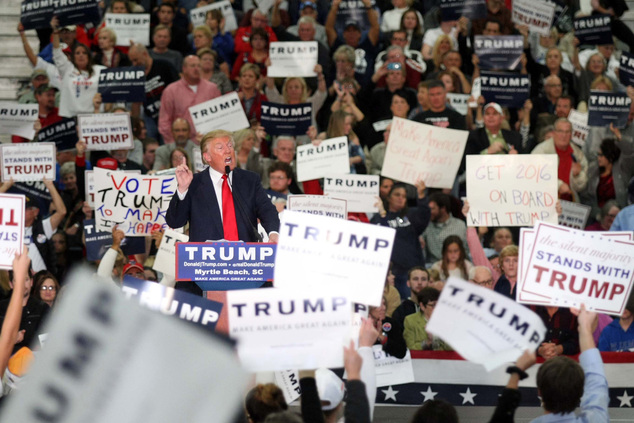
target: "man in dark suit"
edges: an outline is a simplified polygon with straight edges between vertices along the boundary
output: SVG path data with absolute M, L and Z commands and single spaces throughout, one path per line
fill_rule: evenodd
M 257 241 L 256 229 L 258 218 L 268 234 L 270 242 L 277 242 L 279 226 L 278 213 L 263 189 L 258 175 L 252 172 L 236 168 L 236 159 L 233 139 L 231 133 L 223 130 L 215 130 L 204 136 L 200 145 L 203 158 L 209 165 L 209 169 L 193 175 L 185 162 L 176 169 L 178 188 L 170 203 L 166 216 L 166 222 L 171 227 L 181 227 L 190 222 L 190 242 L 225 239 L 230 241 L 239 240 L 250 242 Z

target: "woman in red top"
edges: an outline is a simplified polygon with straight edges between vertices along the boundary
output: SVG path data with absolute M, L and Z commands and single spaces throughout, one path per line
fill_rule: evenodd
M 249 63 L 256 64 L 260 69 L 261 76 L 266 76 L 267 69 L 265 63 L 269 56 L 269 37 L 267 32 L 261 28 L 254 28 L 250 37 L 250 43 L 253 51 L 246 53 L 239 54 L 232 69 L 231 80 L 238 81 L 240 70 L 244 64 Z

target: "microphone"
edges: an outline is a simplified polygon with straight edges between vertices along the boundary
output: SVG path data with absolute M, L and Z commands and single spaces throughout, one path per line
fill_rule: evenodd
M 229 177 L 231 170 L 230 166 L 226 165 L 225 168 L 225 173 L 227 176 L 227 181 L 232 191 L 232 193 L 237 202 L 240 213 L 244 220 L 245 220 L 255 236 L 256 242 L 261 243 L 263 239 L 258 231 L 256 226 L 249 220 L 247 215 L 242 204 L 242 200 L 241 197 L 237 191 L 233 191 L 233 187 Z

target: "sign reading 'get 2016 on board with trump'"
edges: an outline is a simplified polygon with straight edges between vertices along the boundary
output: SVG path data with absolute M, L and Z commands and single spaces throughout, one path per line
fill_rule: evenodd
M 597 234 L 539 222 L 535 228 L 535 241 L 529 256 L 525 277 L 518 294 L 518 301 L 522 303 L 534 303 L 526 300 L 524 293 L 539 297 L 542 304 L 566 307 L 579 307 L 582 302 L 590 309 L 607 314 L 621 315 L 631 292 L 634 275 L 634 243 Z
M 290 289 L 300 287 L 308 289 L 316 289 L 323 286 L 329 286 L 334 292 L 349 291 L 349 300 L 357 303 L 380 306 L 385 278 L 389 265 L 396 230 L 392 228 L 315 215 L 311 215 L 286 210 L 282 215 L 275 265 L 274 283 L 276 288 Z
M 427 187 L 438 188 L 451 188 L 461 162 L 468 136 L 468 131 L 463 131 L 437 127 L 432 125 L 427 125 L 395 117 L 393 120 L 381 175 L 414 185 L 419 180 L 423 180 Z
M 132 175 L 128 173 L 95 168 L 95 217 L 98 231 L 112 231 L 113 226 L 117 225 L 128 236 L 146 236 L 157 230 L 166 229 L 165 217 L 171 198 L 175 193 L 177 184 L 175 176 Z
M 466 164 L 467 186 L 467 196 L 470 206 L 467 221 L 467 226 L 533 226 L 537 220 L 556 223 L 557 219 L 556 207 L 558 183 L 557 178 L 557 155 L 468 155 Z

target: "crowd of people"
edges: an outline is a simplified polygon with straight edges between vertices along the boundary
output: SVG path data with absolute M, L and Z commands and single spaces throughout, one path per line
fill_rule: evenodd
M 586 231 L 634 231 L 634 186 L 634 101 L 625 127 L 591 127 L 581 146 L 573 142 L 573 125 L 568 118 L 571 110 L 587 111 L 590 91 L 623 92 L 634 100 L 634 88 L 619 82 L 619 56 L 634 47 L 634 35 L 621 21 L 616 1 L 592 1 L 593 13 L 612 14 L 614 42 L 603 45 L 580 45 L 569 22 L 581 13 L 578 3 L 569 2 L 546 37 L 512 22 L 510 1 L 487 0 L 487 18 L 445 20 L 438 2 L 422 0 L 363 1 L 362 20 L 341 20 L 341 0 L 275 0 L 267 14 L 246 0 L 231 3 L 239 28 L 226 31 L 227 17 L 217 8 L 207 13 L 204 25 L 193 27 L 188 11 L 209 4 L 209 0 L 182 2 L 163 0 L 159 5 L 112 0 L 103 5 L 103 13 L 151 13 L 151 45 L 117 43 L 117 33 L 107 26 L 61 25 L 54 16 L 48 28 L 38 29 L 40 52 L 32 50 L 21 24 L 17 28 L 33 71 L 29 84 L 19 95 L 18 102 L 39 105 L 38 131 L 63 119 L 87 113 L 129 113 L 134 135 L 134 149 L 89 152 L 81 139 L 72 150 L 57 151 L 57 181 L 43 181 L 51 201 L 26 195 L 25 230 L 32 273 L 24 277 L 24 254 L 16 260 L 14 273 L 0 271 L 0 315 L 4 316 L 0 347 L 14 355 L 34 342 L 42 320 L 54 306 L 73 265 L 86 262 L 84 224 L 94 213 L 85 198 L 86 170 L 101 168 L 176 175 L 179 189 L 173 198 L 167 220 L 186 227 L 191 240 L 228 239 L 207 221 L 213 216 L 193 204 L 206 181 L 199 170 L 208 165 L 220 207 L 217 219 L 226 220 L 227 199 L 219 181 L 230 163 L 232 184 L 248 184 L 247 204 L 266 198 L 267 210 L 254 206 L 273 242 L 277 239 L 276 212 L 283 212 L 290 194 L 323 195 L 323 180 L 297 181 L 296 147 L 343 135 L 348 138 L 350 173 L 380 175 L 390 137 L 392 117 L 469 132 L 464 156 L 474 154 L 557 154 L 558 198 L 591 207 Z M 348 219 L 395 228 L 396 236 L 381 307 L 370 307 L 365 337 L 368 345 L 346 351 L 348 402 L 345 421 L 370 421 L 375 394 L 364 394 L 364 386 L 372 386 L 360 368 L 362 349 L 380 343 L 386 353 L 401 358 L 410 350 L 452 351 L 451 345 L 425 331 L 445 281 L 453 275 L 516 300 L 518 278 L 519 228 L 466 227 L 467 210 L 464 158 L 452 189 L 431 189 L 422 180 L 414 186 L 381 176 L 377 214 L 349 213 Z M 548 327 L 544 342 L 535 353 L 555 368 L 583 375 L 593 391 L 608 391 L 595 345 L 602 351 L 634 351 L 634 301 L 631 297 L 622 316 L 602 315 L 560 307 L 529 306 Z M 521 108 L 504 107 L 481 96 L 469 98 L 466 115 L 451 104 L 452 94 L 470 94 L 482 68 L 473 48 L 475 35 L 499 36 L 512 34 L 523 37 L 524 51 L 515 73 L 530 76 L 531 92 Z M 175 284 L 174 278 L 151 269 L 164 231 L 153 232 L 143 253 L 128 255 L 123 252 L 124 232 L 112 229 L 113 244 L 94 265 L 99 274 L 120 283 L 128 275 L 199 293 L 193 284 Z M 197 133 L 189 108 L 235 90 L 251 127 L 232 133 Z M 317 77 L 267 78 L 271 41 L 316 41 L 318 45 Z M 336 421 L 343 396 L 335 376 L 318 371 L 303 378 L 302 421 Z M 104 103 L 97 91 L 100 70 L 133 65 L 144 68 L 146 76 L 144 103 Z M 262 102 L 286 104 L 311 103 L 313 123 L 306 134 L 270 136 L 261 125 Z M 565 390 L 543 364 L 537 381 L 547 412 L 568 414 L 578 406 L 581 393 L 569 393 L 566 401 L 555 399 Z M 287 408 L 276 387 L 259 386 L 247 396 L 246 411 L 251 422 L 263 421 L 269 413 Z M 526 354 L 518 361 L 494 421 L 512 421 L 513 404 L 517 405 L 517 380 L 535 360 Z M 428 401 L 412 421 L 458 421 L 446 403 Z M 24 292 L 21 324 L 16 326 L 16 289 Z M 582 401 L 581 406 L 607 408 L 607 400 L 599 392 L 590 405 Z M 254 241 L 246 232 L 238 218 L 235 239 Z M 21 192 L 11 180 L 3 182 L 0 192 Z M 581 367 L 559 357 L 580 354 Z M 266 421 L 300 421 L 282 415 Z M 13 143 L 33 142 L 14 135 Z M 7 341 L 6 331 L 17 332 L 16 336 Z M 325 414 L 316 411 L 320 399 Z

